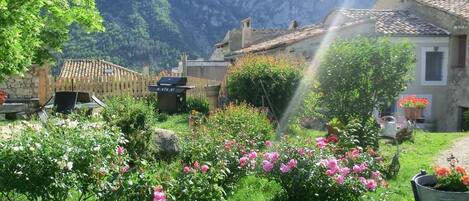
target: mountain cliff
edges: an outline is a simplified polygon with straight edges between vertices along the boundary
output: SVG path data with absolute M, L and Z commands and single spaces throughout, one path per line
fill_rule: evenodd
M 63 53 L 58 58 L 99 58 L 109 60 L 118 64 L 138 69 L 145 64 L 150 64 L 153 70 L 175 66 L 181 52 L 187 52 L 193 58 L 209 56 L 213 49 L 213 44 L 221 40 L 228 30 L 239 27 L 239 21 L 247 17 L 252 17 L 254 28 L 286 28 L 291 20 L 296 20 L 302 25 L 314 24 L 321 21 L 332 10 L 340 7 L 357 8 L 369 8 L 375 0 L 225 0 L 96 0 L 97 5 L 104 19 L 104 24 L 107 32 L 88 34 L 77 28 L 73 28 L 70 34 L 70 41 L 65 45 Z

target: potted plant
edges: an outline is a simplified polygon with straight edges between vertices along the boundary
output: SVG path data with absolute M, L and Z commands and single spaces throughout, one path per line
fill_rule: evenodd
M 399 100 L 399 106 L 404 109 L 404 112 L 406 119 L 410 120 L 414 120 L 421 119 L 422 117 L 422 111 L 429 103 L 428 99 L 416 97 L 415 95 L 410 95 L 412 96 L 407 96 Z
M 4 104 L 7 99 L 7 97 L 8 97 L 6 92 L 2 90 L 0 90 L 0 106 Z
M 463 167 L 459 166 L 455 166 L 456 160 L 453 158 L 450 163 L 450 167 L 443 167 L 439 166 L 435 167 L 435 171 L 434 175 L 427 175 L 425 171 L 423 171 L 419 174 L 414 177 L 411 182 L 414 193 L 415 199 L 417 201 L 439 201 L 443 200 L 460 201 L 465 201 L 469 200 L 469 175 Z

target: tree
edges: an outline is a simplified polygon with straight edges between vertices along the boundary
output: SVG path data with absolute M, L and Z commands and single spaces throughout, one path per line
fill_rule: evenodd
M 17 74 L 24 71 L 32 64 L 42 64 L 53 60 L 52 53 L 60 50 L 64 42 L 68 39 L 69 29 L 72 24 L 78 24 L 88 32 L 95 31 L 103 31 L 102 19 L 96 7 L 94 0 L 0 0 L 0 82 L 8 75 Z
M 239 59 L 235 63 L 231 68 L 227 80 L 227 85 L 228 95 L 240 101 L 244 101 L 256 106 L 269 106 L 279 120 L 294 94 L 302 78 L 302 70 L 305 64 L 303 60 L 295 60 L 283 55 L 278 56 L 250 55 Z
M 409 41 L 394 43 L 385 38 L 374 39 L 364 38 L 357 38 L 350 40 L 339 40 L 333 43 L 324 56 L 318 74 L 318 79 L 320 83 L 320 90 L 322 93 L 321 101 L 322 105 L 326 107 L 326 116 L 330 119 L 337 118 L 342 122 L 346 124 L 353 118 L 357 118 L 365 122 L 371 118 L 374 108 L 376 108 L 388 105 L 395 100 L 399 93 L 405 90 L 411 79 L 413 74 L 411 72 L 415 63 L 414 47 Z

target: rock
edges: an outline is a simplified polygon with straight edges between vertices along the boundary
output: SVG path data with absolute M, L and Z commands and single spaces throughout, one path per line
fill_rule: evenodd
M 180 150 L 177 136 L 174 132 L 170 130 L 160 129 L 156 129 L 154 130 L 155 138 L 155 142 L 158 147 L 159 147 L 160 151 L 161 154 L 165 156 L 173 156 L 178 154 Z

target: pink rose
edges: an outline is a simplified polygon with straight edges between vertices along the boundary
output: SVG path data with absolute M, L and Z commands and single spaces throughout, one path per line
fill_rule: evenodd
M 291 169 L 289 166 L 282 163 L 280 167 L 280 170 L 282 173 L 286 173 L 290 171 Z
M 272 142 L 270 141 L 265 141 L 264 144 L 266 147 L 271 147 L 272 146 Z
M 336 181 L 337 183 L 342 185 L 343 184 L 345 180 L 345 176 L 341 175 L 339 175 L 336 177 Z
M 193 165 L 193 166 L 195 169 L 199 169 L 200 166 L 198 161 L 195 161 Z
M 345 167 L 341 169 L 340 168 L 339 172 L 341 175 L 346 176 L 350 173 L 350 168 L 346 167 Z
M 367 169 L 367 165 L 363 163 L 363 164 L 358 165 L 354 165 L 352 169 L 354 173 L 361 173 L 365 170 Z
M 333 158 L 334 159 L 330 159 L 326 160 L 326 166 L 327 166 L 329 170 L 338 171 L 339 169 L 338 162 L 337 160 Z
M 316 137 L 316 146 L 321 149 L 322 149 L 327 146 L 327 141 L 326 139 L 322 137 L 318 137 L 317 139 Z
M 270 172 L 273 168 L 274 164 L 267 160 L 264 160 L 263 163 L 263 170 L 266 172 Z
M 119 155 L 122 155 L 124 151 L 124 148 L 122 146 L 118 146 L 116 149 L 116 153 Z
M 156 187 L 155 187 L 153 195 L 153 201 L 166 201 L 166 196 L 164 192 L 162 191 L 162 187 L 160 186 Z
M 298 164 L 297 160 L 293 159 L 291 159 L 288 163 L 288 167 L 292 169 L 297 167 L 297 162 Z
M 373 171 L 372 174 L 372 178 L 377 180 L 381 180 L 381 173 L 378 171 Z
M 300 156 L 304 156 L 305 154 L 305 149 L 304 148 L 300 148 L 298 149 L 298 153 Z
M 360 177 L 358 178 L 360 182 L 364 185 L 368 184 L 367 183 L 366 179 L 364 177 Z
M 183 173 L 187 173 L 186 174 L 191 172 L 191 168 L 187 166 L 185 166 L 183 170 L 185 172 Z
M 265 153 L 264 156 L 265 159 L 273 163 L 274 163 L 280 158 L 280 154 L 277 152 L 271 152 L 269 153 Z
M 377 188 L 377 184 L 375 180 L 369 179 L 370 180 L 366 180 L 366 185 L 367 189 L 372 190 L 372 191 L 376 189 Z
M 251 159 L 251 160 L 256 158 L 257 157 L 257 153 L 254 151 L 250 152 L 248 155 L 249 159 Z
M 202 165 L 201 167 L 201 171 L 202 173 L 206 173 L 209 169 L 208 165 Z
M 246 166 L 249 159 L 247 157 L 243 157 L 239 159 L 239 166 L 242 167 Z

